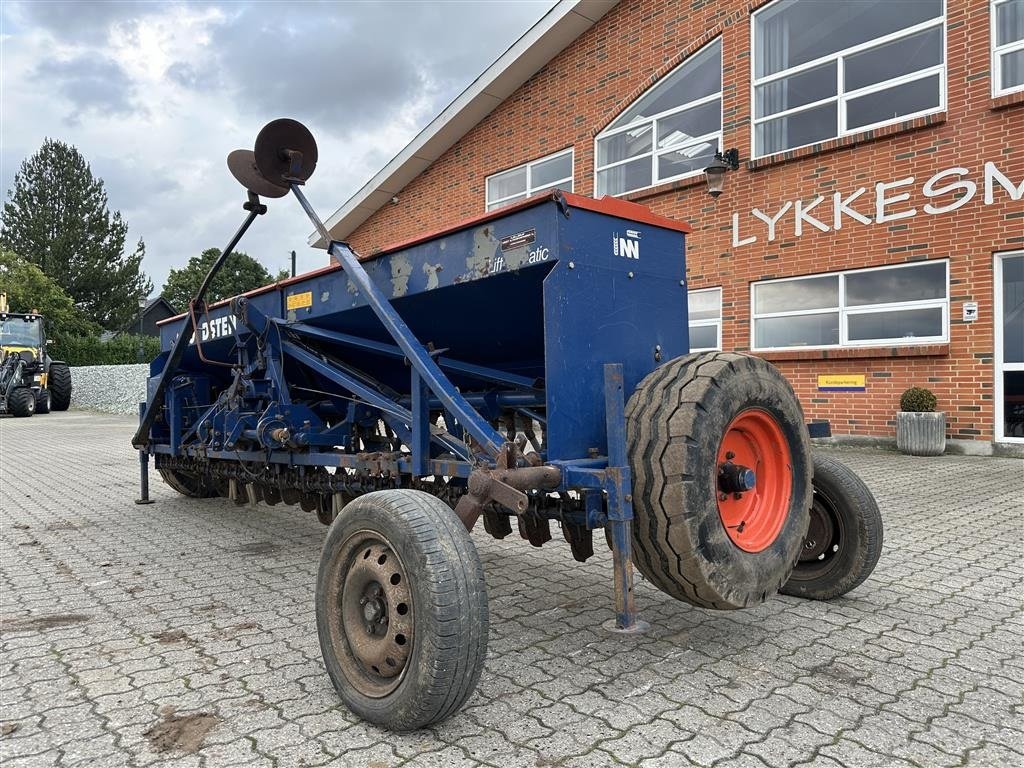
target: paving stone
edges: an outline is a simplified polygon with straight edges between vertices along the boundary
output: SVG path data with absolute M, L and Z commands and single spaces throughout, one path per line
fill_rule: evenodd
M 922 460 L 871 450 L 829 450 L 861 475 L 876 494 L 887 525 L 885 549 L 875 574 L 853 593 L 826 604 L 781 596 L 750 610 L 718 614 L 677 603 L 640 579 L 636 586 L 638 608 L 653 625 L 647 635 L 626 637 L 601 630 L 614 605 L 608 552 L 602 547 L 587 564 L 575 564 L 559 541 L 537 550 L 512 537 L 500 542 L 474 534 L 487 578 L 491 610 L 490 650 L 479 687 L 462 713 L 417 734 L 392 734 L 361 722 L 341 705 L 322 667 L 312 607 L 317 564 L 325 530 L 312 515 L 284 506 L 241 508 L 222 500 L 184 500 L 152 476 L 153 506 L 134 506 L 138 461 L 129 444 L 134 420 L 73 411 L 21 420 L 3 419 L 0 446 L 0 572 L 4 629 L 0 637 L 0 757 L 5 768 L 224 768 L 264 766 L 394 768 L 401 766 L 519 768 L 619 766 L 744 768 L 950 766 L 986 767 L 1024 764 L 1024 649 L 1024 568 L 1009 542 L 1024 538 L 1024 520 L 1018 495 L 1001 489 L 1023 466 L 1017 460 L 946 456 Z M 155 751 L 146 733 L 171 716 L 203 712 L 218 719 L 194 754 Z M 42 486 L 8 469 L 23 461 L 52 462 L 56 453 L 63 469 Z M 10 629 L 12 622 L 43 617 L 57 620 L 46 629 Z M 31 536 L 38 546 L 18 546 Z

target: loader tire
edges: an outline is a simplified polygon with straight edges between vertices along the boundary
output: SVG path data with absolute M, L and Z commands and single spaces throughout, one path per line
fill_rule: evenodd
M 412 731 L 438 722 L 457 712 L 475 689 L 486 657 L 488 633 L 488 607 L 482 565 L 470 535 L 452 509 L 436 497 L 416 490 L 401 489 L 366 493 L 345 506 L 330 527 L 322 550 L 315 597 L 318 635 L 325 665 L 334 687 L 350 710 L 371 723 L 396 731 Z
M 50 364 L 47 380 L 50 393 L 50 410 L 55 411 L 66 411 L 70 407 L 72 391 L 72 379 L 69 366 L 62 362 L 54 362 Z
M 209 498 L 218 496 L 217 488 L 209 483 L 205 478 L 191 472 L 166 468 L 159 468 L 158 470 L 162 478 L 167 485 L 182 495 L 192 498 Z
M 770 364 L 756 357 L 732 353 L 711 352 L 685 356 L 668 362 L 648 375 L 630 398 L 626 410 L 628 449 L 632 471 L 634 561 L 639 571 L 664 593 L 702 608 L 735 609 L 758 604 L 777 592 L 789 577 L 807 532 L 811 499 L 811 459 L 808 434 L 799 402 L 787 380 Z
M 46 414 L 50 413 L 51 407 L 51 395 L 49 389 L 43 389 L 38 394 L 36 402 L 36 414 Z
M 880 557 L 883 541 L 883 522 L 877 503 L 865 483 L 845 465 L 828 457 L 815 455 L 813 461 L 813 497 L 810 526 L 793 573 L 780 591 L 788 595 L 818 600 L 829 600 L 845 594 L 860 585 L 873 571 Z
M 8 399 L 7 407 L 9 412 L 16 417 L 30 417 L 36 412 L 36 400 L 35 395 L 31 388 L 24 386 L 19 386 L 11 389 Z

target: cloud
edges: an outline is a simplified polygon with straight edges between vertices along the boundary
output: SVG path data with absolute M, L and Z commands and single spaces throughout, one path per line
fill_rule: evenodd
M 96 112 L 110 114 L 130 114 L 139 108 L 133 98 L 135 89 L 132 80 L 117 62 L 109 58 L 90 54 L 82 54 L 63 60 L 50 59 L 39 64 L 34 73 L 34 79 L 39 87 L 57 92 L 69 102 L 73 108 L 67 119 L 73 123 L 77 123 L 86 112 Z
M 2 3 L 4 144 L 0 149 L 0 192 L 9 190 L 20 161 L 37 151 L 47 136 L 76 145 L 105 183 L 112 209 L 120 210 L 129 226 L 128 243 L 144 238 L 147 248 L 144 268 L 159 289 L 171 267 L 181 266 L 208 247 L 222 247 L 243 217 L 244 192 L 226 171 L 225 157 L 234 148 L 251 147 L 258 129 L 269 119 L 290 115 L 310 125 L 321 149 L 317 173 L 305 191 L 322 216 L 327 216 L 357 190 L 452 99 L 553 5 L 553 0 L 508 2 L 264 2 L 242 3 L 74 2 Z M 300 271 L 323 266 L 326 256 L 305 246 L 311 225 L 292 199 L 269 201 L 270 213 L 258 219 L 241 247 L 274 272 L 288 264 L 290 250 L 297 250 Z

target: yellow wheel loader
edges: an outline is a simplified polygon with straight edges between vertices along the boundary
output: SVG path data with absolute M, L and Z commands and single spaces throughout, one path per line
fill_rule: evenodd
M 0 295 L 0 412 L 26 418 L 36 413 L 67 410 L 71 402 L 72 382 L 70 368 L 65 362 L 52 359 L 48 353 L 44 319 L 38 312 L 16 313 L 9 310 L 5 293 Z

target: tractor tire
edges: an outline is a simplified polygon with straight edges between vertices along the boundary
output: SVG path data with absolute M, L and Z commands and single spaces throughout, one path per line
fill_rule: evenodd
M 411 489 L 378 491 L 358 497 L 344 508 L 330 527 L 322 550 L 315 599 L 318 635 L 327 672 L 340 697 L 353 713 L 372 723 L 396 731 L 412 731 L 443 720 L 459 710 L 477 685 L 486 654 L 488 634 L 488 605 L 481 562 L 467 530 L 448 505 L 431 495 Z
M 9 413 L 16 417 L 31 417 L 36 411 L 36 398 L 34 393 L 31 388 L 24 386 L 19 386 L 11 389 L 8 397 L 7 408 Z
M 159 468 L 158 471 L 165 483 L 180 494 L 191 498 L 211 498 L 219 495 L 216 487 L 209 484 L 205 478 L 190 472 L 166 468 Z
M 50 413 L 51 407 L 51 396 L 48 389 L 44 389 L 40 391 L 36 400 L 36 414 L 46 414 Z
M 712 352 L 685 356 L 669 362 L 648 375 L 630 398 L 626 410 L 628 449 L 632 471 L 634 561 L 640 573 L 666 594 L 699 607 L 726 610 L 746 607 L 765 601 L 787 582 L 807 532 L 811 499 L 811 458 L 808 436 L 800 404 L 787 380 L 770 364 L 756 357 L 731 353 Z
M 813 497 L 810 526 L 793 573 L 780 591 L 788 595 L 818 600 L 829 600 L 845 594 L 860 585 L 873 571 L 880 557 L 883 541 L 883 522 L 877 503 L 865 483 L 849 468 L 837 461 L 823 456 L 813 456 Z
M 50 393 L 50 408 L 54 411 L 66 411 L 70 407 L 72 391 L 72 379 L 69 366 L 62 362 L 52 362 L 50 365 L 47 380 Z

